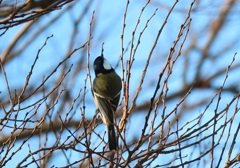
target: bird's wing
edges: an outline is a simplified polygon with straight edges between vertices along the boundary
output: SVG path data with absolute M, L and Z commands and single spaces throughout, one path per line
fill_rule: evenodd
M 99 108 L 101 116 L 101 117 L 103 121 L 106 125 L 112 124 L 114 123 L 113 118 L 114 120 L 114 113 L 116 110 L 120 96 L 120 94 L 118 95 L 114 98 L 113 99 L 100 97 L 99 95 L 95 94 L 94 95 L 95 103 L 96 103 L 98 108 Z

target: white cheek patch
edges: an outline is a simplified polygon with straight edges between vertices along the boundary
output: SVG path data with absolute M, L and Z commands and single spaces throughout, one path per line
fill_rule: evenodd
M 112 68 L 110 64 L 108 63 L 106 59 L 104 59 L 103 64 L 104 69 L 109 70 Z

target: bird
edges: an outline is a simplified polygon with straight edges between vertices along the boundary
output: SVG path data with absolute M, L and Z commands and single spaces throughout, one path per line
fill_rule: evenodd
M 96 105 L 100 112 L 100 116 L 103 122 L 106 126 L 108 135 L 108 142 L 110 151 L 115 150 L 117 150 L 118 143 L 117 140 L 114 127 L 114 114 L 117 108 L 119 101 L 122 88 L 122 84 L 120 76 L 118 75 L 106 59 L 102 55 L 97 57 L 94 61 L 93 65 L 95 74 L 95 78 L 93 81 L 93 90 L 94 100 Z

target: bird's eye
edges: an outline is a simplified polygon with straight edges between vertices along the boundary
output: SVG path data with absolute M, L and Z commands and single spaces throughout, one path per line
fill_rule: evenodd
M 111 66 L 106 59 L 104 59 L 103 64 L 104 69 L 109 70 L 112 68 Z

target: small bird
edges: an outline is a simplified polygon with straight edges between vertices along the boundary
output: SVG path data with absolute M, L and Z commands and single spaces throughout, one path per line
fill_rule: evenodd
M 119 101 L 121 91 L 122 87 L 121 79 L 115 71 L 108 62 L 103 56 L 99 56 L 95 59 L 94 64 L 95 78 L 93 82 L 93 86 L 94 98 L 96 105 L 100 111 L 100 115 L 103 121 L 107 128 L 108 136 L 109 149 L 112 150 L 116 150 L 117 148 L 117 141 L 114 126 L 114 114 L 117 108 Z

